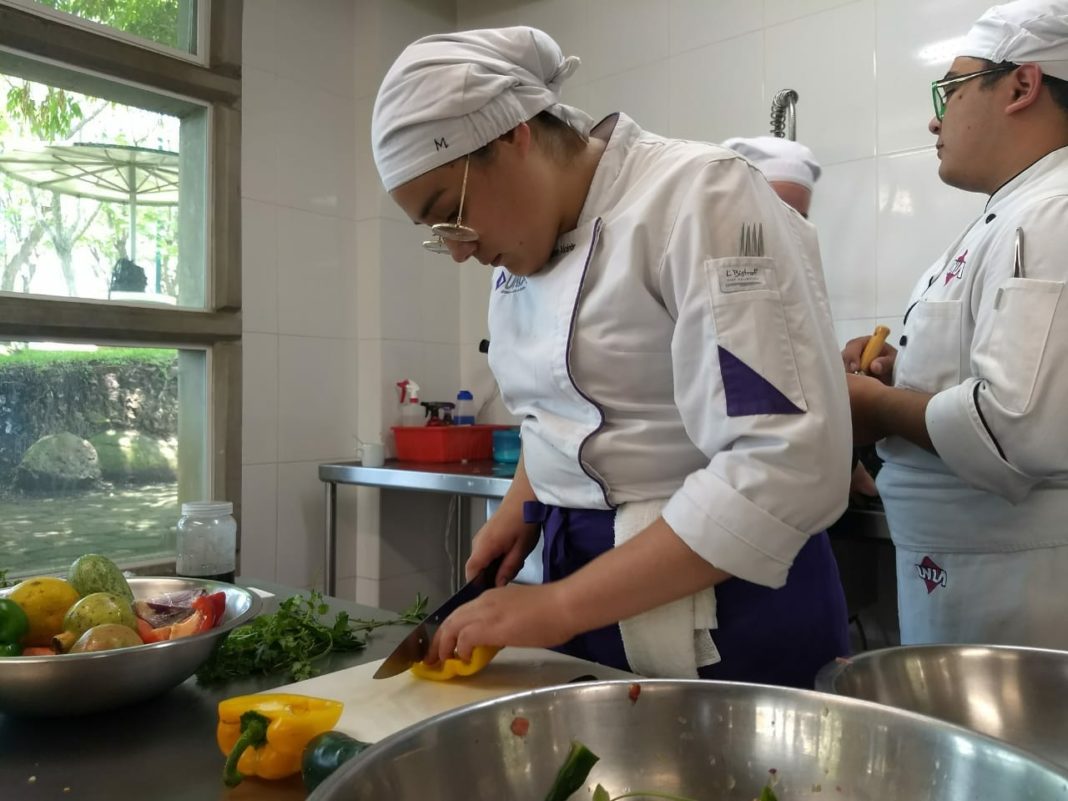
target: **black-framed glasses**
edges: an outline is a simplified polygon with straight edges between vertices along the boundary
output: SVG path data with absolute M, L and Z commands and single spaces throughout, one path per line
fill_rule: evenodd
M 447 241 L 460 242 L 470 242 L 478 240 L 478 233 L 470 227 L 463 225 L 462 219 L 470 160 L 470 154 L 467 155 L 465 163 L 457 218 L 455 223 L 440 223 L 430 226 L 434 237 L 423 242 L 422 246 L 429 251 L 438 254 L 448 254 L 449 250 L 447 245 Z
M 942 121 L 948 100 L 959 84 L 980 76 L 1015 70 L 1017 65 L 1002 65 L 932 82 L 931 87 L 932 97 L 936 119 Z

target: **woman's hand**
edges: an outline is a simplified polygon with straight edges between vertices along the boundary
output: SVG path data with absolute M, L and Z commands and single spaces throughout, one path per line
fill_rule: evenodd
M 541 585 L 510 585 L 487 590 L 476 599 L 458 608 L 440 626 L 429 648 L 425 661 L 430 664 L 455 656 L 468 662 L 475 646 L 553 647 L 563 644 L 579 633 L 573 626 L 557 582 Z
M 521 455 L 511 484 L 498 509 L 473 538 L 471 555 L 465 566 L 465 576 L 470 580 L 497 558 L 504 555 L 495 583 L 498 587 L 506 584 L 517 575 L 525 559 L 534 548 L 540 535 L 540 524 L 529 524 L 524 522 L 524 503 L 537 499 L 525 473 L 524 461 Z
M 884 343 L 880 351 L 869 365 L 867 373 L 888 385 L 892 384 L 893 368 L 897 353 L 896 349 L 889 345 Z M 856 373 L 860 368 L 861 355 L 871 336 L 864 336 L 849 340 L 842 351 L 843 364 L 847 373 Z
M 520 516 L 517 520 L 514 511 L 502 506 L 475 535 L 472 544 L 472 552 L 465 566 L 465 573 L 468 580 L 473 578 L 496 558 L 503 555 L 503 561 L 495 579 L 496 586 L 502 586 L 512 580 L 518 573 L 527 557 L 534 548 L 540 535 L 540 524 L 526 524 Z

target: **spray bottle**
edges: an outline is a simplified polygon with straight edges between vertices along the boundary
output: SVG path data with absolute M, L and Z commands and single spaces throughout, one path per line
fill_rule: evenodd
M 401 391 L 401 400 L 399 426 L 424 426 L 425 410 L 420 401 L 419 397 L 420 387 L 414 380 L 407 379 L 396 383 Z

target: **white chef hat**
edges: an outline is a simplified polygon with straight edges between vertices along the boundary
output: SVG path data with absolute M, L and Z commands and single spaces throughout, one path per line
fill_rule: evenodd
M 1063 80 L 1068 80 L 1068 0 L 1019 0 L 989 8 L 970 29 L 958 53 L 962 56 L 985 59 L 993 62 L 1034 63 L 1039 65 L 1044 73 Z
M 785 181 L 803 185 L 811 191 L 822 171 L 812 152 L 808 147 L 788 139 L 770 136 L 759 136 L 750 138 L 734 137 L 723 142 L 723 146 L 740 153 L 756 166 L 769 181 Z
M 580 66 L 578 57 L 565 58 L 556 42 L 542 31 L 524 26 L 437 34 L 419 39 L 404 50 L 387 73 L 379 89 L 372 116 L 372 145 L 376 166 L 387 191 L 481 147 L 545 110 L 569 124 L 585 138 L 594 122 L 586 113 L 558 102 L 561 84 Z

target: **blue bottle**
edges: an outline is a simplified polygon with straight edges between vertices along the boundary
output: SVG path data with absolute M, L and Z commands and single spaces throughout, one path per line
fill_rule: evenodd
M 453 415 L 453 423 L 456 425 L 473 425 L 475 422 L 475 413 L 473 396 L 471 392 L 467 390 L 461 390 L 457 395 L 455 411 Z

